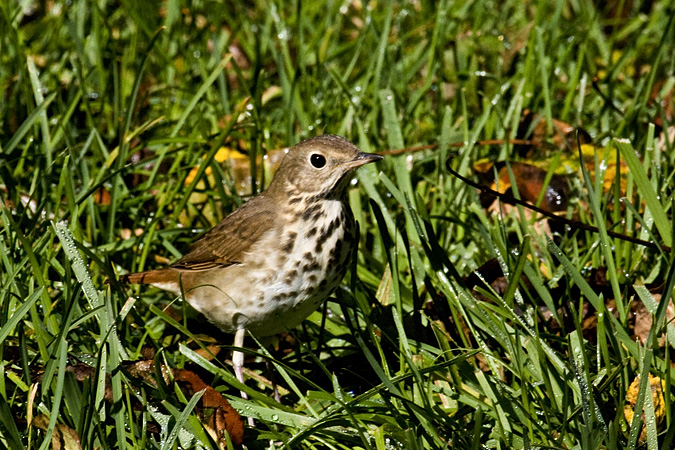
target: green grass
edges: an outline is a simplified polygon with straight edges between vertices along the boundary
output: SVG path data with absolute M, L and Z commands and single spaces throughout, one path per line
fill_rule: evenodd
M 69 436 L 77 436 L 82 448 L 218 448 L 197 415 L 200 393 L 190 394 L 160 372 L 167 367 L 192 370 L 232 402 L 242 415 L 256 417 L 256 428 L 245 430 L 246 448 L 367 449 L 482 448 L 627 449 L 671 448 L 674 440 L 671 353 L 675 331 L 666 310 L 675 283 L 672 188 L 675 164 L 673 143 L 659 134 L 672 126 L 675 77 L 675 10 L 669 2 L 613 1 L 624 17 L 591 1 L 377 2 L 193 2 L 4 2 L 0 12 L 0 447 L 43 450 L 59 439 L 65 448 L 77 448 Z M 251 154 L 249 178 L 257 192 L 269 181 L 270 170 L 261 171 L 254 157 L 322 133 L 342 134 L 368 152 L 431 144 L 439 148 L 397 156 L 361 169 L 350 197 L 362 233 L 358 257 L 338 293 L 271 353 L 251 339 L 249 369 L 267 379 L 266 359 L 285 394 L 278 405 L 264 380 L 239 384 L 226 363 L 231 337 L 215 335 L 224 350 L 213 360 L 200 351 L 213 342 L 199 325 L 164 312 L 170 302 L 184 314 L 182 302 L 155 288 L 126 288 L 115 282 L 119 274 L 158 266 L 157 257 L 175 260 L 195 238 L 247 199 L 239 184 L 243 175 L 214 159 L 224 143 Z M 515 138 L 525 109 L 544 117 L 551 142 L 555 119 L 586 129 L 599 149 L 595 171 L 569 170 L 572 192 L 566 216 L 596 226 L 600 232 L 542 232 L 534 219 L 482 209 L 477 192 L 448 173 L 446 165 L 470 178 L 479 159 L 519 160 L 519 149 L 509 144 L 483 146 L 477 140 Z M 506 273 L 505 290 L 479 285 L 471 292 L 466 278 L 491 259 Z M 605 159 L 617 155 L 626 165 L 625 191 L 602 184 Z M 633 310 L 642 303 L 655 321 L 648 335 L 636 341 Z M 647 393 L 648 373 L 665 380 L 665 417 Z M 639 374 L 641 383 L 632 425 L 623 417 L 626 391 Z M 539 150 L 538 159 L 568 162 L 578 159 L 577 148 Z M 608 229 L 663 244 L 656 250 L 610 237 Z M 147 358 L 146 348 L 154 349 L 152 369 L 140 378 L 130 364 Z M 597 283 L 596 270 L 606 270 L 606 281 Z M 246 390 L 251 400 L 240 400 L 239 389 Z

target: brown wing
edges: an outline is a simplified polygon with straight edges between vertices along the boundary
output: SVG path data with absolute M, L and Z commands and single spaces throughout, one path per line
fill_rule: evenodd
M 268 198 L 264 194 L 250 200 L 224 219 L 215 227 L 194 243 L 186 254 L 178 261 L 170 266 L 179 270 L 205 270 L 217 267 L 226 267 L 240 262 L 243 254 L 268 231 L 272 229 L 277 223 L 276 216 L 277 214 Z

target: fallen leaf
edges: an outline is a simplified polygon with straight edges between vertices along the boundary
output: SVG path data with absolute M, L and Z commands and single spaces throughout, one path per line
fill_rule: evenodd
M 586 144 L 592 141 L 590 135 L 582 128 L 576 127 L 554 118 L 551 119 L 552 133 L 549 132 L 547 120 L 543 115 L 536 114 L 529 110 L 524 110 L 518 130 L 517 137 L 521 139 L 529 139 L 535 145 L 527 148 L 528 152 L 534 150 L 535 146 L 542 144 L 550 138 L 553 146 L 558 149 L 575 149 L 577 146 L 577 130 L 581 144 Z
M 214 409 L 213 413 L 207 421 L 207 425 L 213 430 L 222 449 L 226 447 L 225 431 L 229 434 L 231 441 L 238 446 L 242 443 L 244 430 L 243 421 L 237 412 L 223 396 L 213 388 L 205 383 L 200 377 L 190 370 L 182 369 L 170 369 L 162 364 L 161 369 L 163 381 L 168 384 L 171 380 L 171 375 L 185 390 L 189 397 L 200 391 L 205 390 L 200 402 L 204 408 Z M 124 364 L 125 368 L 130 376 L 142 380 L 152 386 L 157 387 L 155 360 L 146 359 Z M 95 369 L 84 364 L 78 364 L 73 366 L 68 366 L 67 370 L 72 373 L 78 381 L 82 381 L 95 375 Z M 73 435 L 65 429 L 59 436 L 60 441 L 67 441 L 68 445 L 72 445 Z M 110 382 L 107 378 L 105 386 L 105 399 L 112 403 L 113 399 Z M 38 415 L 32 420 L 36 427 L 41 428 L 46 427 L 45 417 Z M 154 350 L 148 350 L 144 352 L 149 356 L 154 354 Z M 58 447 L 69 450 L 80 447 Z M 206 417 L 199 411 L 201 417 L 203 421 Z
M 232 442 L 237 445 L 243 443 L 244 426 L 243 421 L 238 413 L 222 395 L 212 387 L 206 384 L 200 377 L 190 370 L 180 369 L 174 369 L 173 374 L 176 380 L 182 383 L 185 387 L 190 395 L 200 391 L 204 391 L 201 401 L 203 407 L 215 409 L 208 424 L 215 433 L 218 441 L 222 446 L 226 441 L 225 431 L 229 435 Z
M 649 374 L 649 385 L 651 392 L 657 426 L 663 423 L 666 413 L 665 401 L 663 394 L 665 387 L 665 382 L 658 377 Z M 638 374 L 631 384 L 626 394 L 626 404 L 624 407 L 624 415 L 629 425 L 631 424 L 634 416 L 634 409 L 638 398 L 640 383 L 640 377 Z M 640 434 L 639 441 L 646 442 L 646 428 L 644 425 L 645 418 L 643 409 L 642 418 L 643 426 Z
M 51 438 L 51 448 L 54 450 L 80 450 L 81 448 L 80 438 L 76 431 L 70 427 L 64 424 L 57 423 L 53 431 Z M 32 422 L 32 425 L 43 430 L 47 430 L 49 425 L 49 417 L 44 414 L 38 414 Z

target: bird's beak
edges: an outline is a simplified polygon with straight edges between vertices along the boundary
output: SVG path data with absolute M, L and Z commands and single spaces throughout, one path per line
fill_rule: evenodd
M 361 152 L 351 161 L 346 164 L 351 168 L 355 168 L 363 165 L 369 163 L 378 161 L 383 159 L 384 157 L 380 155 L 369 153 L 365 153 Z

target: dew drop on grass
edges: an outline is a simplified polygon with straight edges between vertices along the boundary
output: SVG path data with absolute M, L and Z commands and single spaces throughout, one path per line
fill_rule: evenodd
M 68 229 L 66 223 L 62 221 L 57 223 L 53 224 L 55 231 L 72 266 L 77 279 L 82 284 L 82 288 L 89 303 L 92 308 L 97 308 L 100 302 L 98 292 L 94 286 L 83 259 L 78 250 L 72 235 Z

